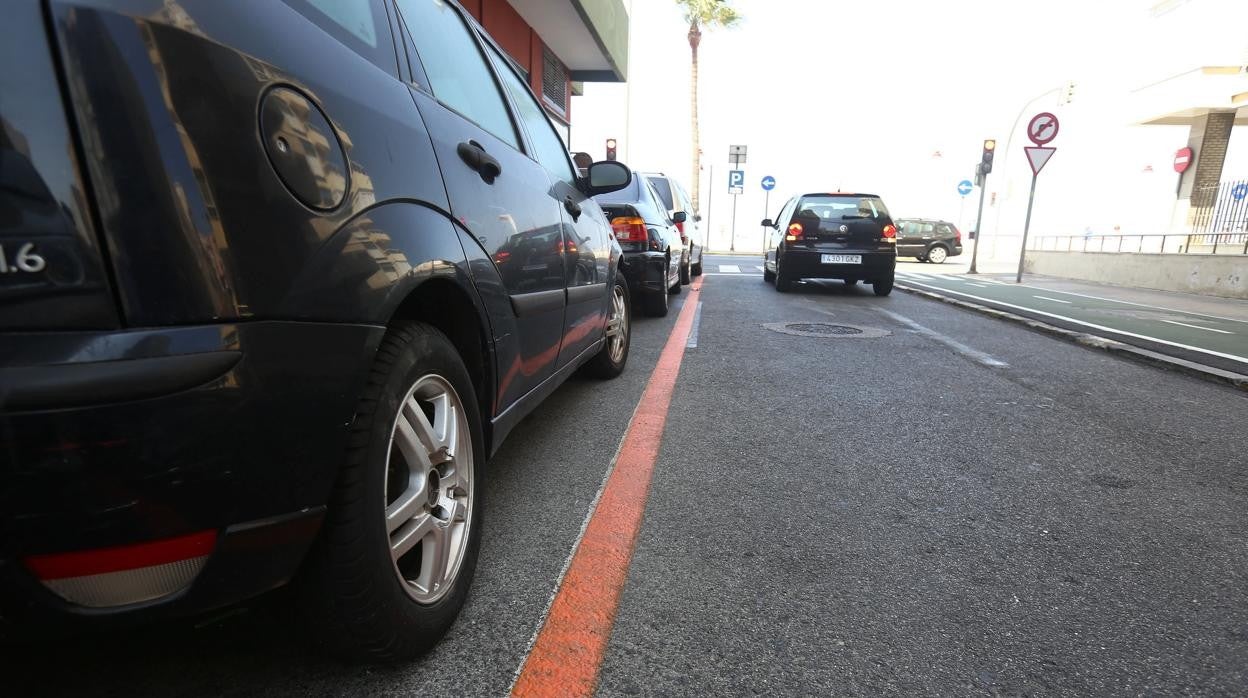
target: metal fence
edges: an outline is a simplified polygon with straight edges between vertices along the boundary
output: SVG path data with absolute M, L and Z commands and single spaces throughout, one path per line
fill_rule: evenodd
M 1194 234 L 1131 234 L 1040 236 L 1029 240 L 1028 249 L 1041 251 L 1176 254 L 1231 254 L 1248 255 L 1248 232 L 1240 233 Z
M 1029 241 L 1028 249 L 1044 251 L 1119 252 L 1165 254 L 1233 254 L 1248 255 L 1248 180 L 1224 182 L 1199 188 L 1192 196 L 1193 202 L 1209 202 L 1209 205 L 1197 208 L 1192 217 L 1191 233 L 1149 234 L 1089 234 L 1034 237 Z
M 1210 205 L 1197 208 L 1192 218 L 1192 232 L 1198 234 L 1235 233 L 1241 234 L 1248 233 L 1248 180 L 1222 182 L 1216 185 L 1204 186 L 1193 192 L 1192 202 L 1209 202 Z

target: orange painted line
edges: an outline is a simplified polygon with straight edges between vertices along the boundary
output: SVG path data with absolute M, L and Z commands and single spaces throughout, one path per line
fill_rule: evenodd
M 512 689 L 512 696 L 539 698 L 551 696 L 591 696 L 594 692 L 640 528 L 672 396 L 694 318 L 702 283 L 702 278 L 695 280 L 652 374 L 621 445 L 621 449 L 541 629 Z

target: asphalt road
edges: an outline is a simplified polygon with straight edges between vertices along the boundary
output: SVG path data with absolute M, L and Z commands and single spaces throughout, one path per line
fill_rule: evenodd
M 762 282 L 756 258 L 708 258 L 696 335 L 685 352 L 638 540 L 599 678 L 599 695 L 1019 695 L 1236 694 L 1248 687 L 1248 468 L 1242 441 L 1248 393 L 1099 353 L 981 315 L 903 293 L 876 299 L 868 287 L 808 282 L 787 295 Z M 629 368 L 617 382 L 570 382 L 519 427 L 491 465 L 484 547 L 474 590 L 459 624 L 431 656 L 408 667 L 379 669 L 344 666 L 318 655 L 286 628 L 280 598 L 196 627 L 185 624 L 69 642 L 5 649 L 3 674 L 11 694 L 214 695 L 502 695 L 511 685 L 677 313 L 665 319 L 637 319 Z M 769 330 L 776 322 L 827 333 L 826 323 L 863 330 L 863 335 L 802 336 Z
M 899 268 L 898 281 L 904 285 L 1019 314 L 1063 327 L 1106 337 L 1239 373 L 1248 373 L 1248 319 L 1222 316 L 1215 313 L 1194 312 L 1157 303 L 1140 303 L 1087 293 L 1014 282 L 1012 277 L 985 275 L 967 276 Z

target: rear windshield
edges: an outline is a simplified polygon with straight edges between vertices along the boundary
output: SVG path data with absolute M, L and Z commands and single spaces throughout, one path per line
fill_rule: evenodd
M 797 217 L 817 217 L 823 220 L 855 220 L 870 219 L 875 220 L 888 218 L 889 214 L 881 199 L 871 196 L 837 195 L 827 195 L 823 196 L 804 196 L 797 207 Z
M 675 210 L 673 195 L 670 184 L 667 179 L 659 177 L 651 177 L 647 178 L 654 187 L 663 203 L 669 211 Z
M 604 194 L 597 195 L 593 198 L 603 207 L 607 208 L 613 205 L 627 204 L 634 207 L 647 223 L 656 224 L 663 222 L 666 217 L 666 211 L 658 211 L 654 205 L 649 188 L 643 189 L 644 180 L 640 177 L 634 176 L 632 182 L 624 189 Z

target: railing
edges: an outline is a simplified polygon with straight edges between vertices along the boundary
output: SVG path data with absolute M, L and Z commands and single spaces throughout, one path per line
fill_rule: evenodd
M 1028 250 L 1041 251 L 1172 254 L 1231 254 L 1248 255 L 1248 232 L 1233 232 L 1231 233 L 1177 234 L 1133 234 L 1040 236 L 1029 239 Z

